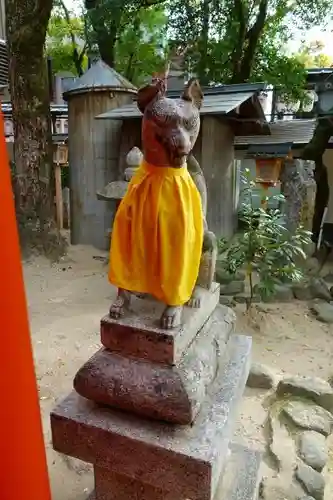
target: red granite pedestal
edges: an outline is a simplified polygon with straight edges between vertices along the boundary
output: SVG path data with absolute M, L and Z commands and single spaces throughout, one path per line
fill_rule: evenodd
M 229 442 L 232 435 L 237 410 L 248 376 L 251 346 L 251 338 L 231 334 L 235 317 L 230 309 L 218 305 L 219 287 L 215 283 L 212 290 L 203 292 L 202 308 L 197 310 L 185 309 L 183 326 L 172 331 L 162 331 L 156 324 L 160 314 L 157 308 L 153 317 L 154 305 L 140 305 L 140 309 L 117 322 L 106 318 L 102 322 L 102 342 L 105 347 L 83 366 L 75 378 L 75 390 L 51 412 L 51 423 L 53 446 L 56 451 L 92 464 L 95 475 L 95 490 L 89 500 L 212 500 L 221 476 L 229 459 Z

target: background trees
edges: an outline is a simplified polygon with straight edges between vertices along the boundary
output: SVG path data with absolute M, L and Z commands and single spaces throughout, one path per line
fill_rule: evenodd
M 323 54 L 321 44 L 304 45 L 299 54 L 291 54 L 287 44 L 299 27 L 305 30 L 329 17 L 332 7 L 329 0 L 230 0 L 75 0 L 76 9 L 69 8 L 68 0 L 6 0 L 8 40 L 10 55 L 10 80 L 14 119 L 16 176 L 15 189 L 19 220 L 35 222 L 31 225 L 40 232 L 52 226 L 51 191 L 52 181 L 49 100 L 49 88 L 46 76 L 45 56 L 51 56 L 54 71 L 69 71 L 79 76 L 86 70 L 89 54 L 99 52 L 101 59 L 139 86 L 151 73 L 160 69 L 170 51 L 177 51 L 184 54 L 184 68 L 188 75 L 197 74 L 203 84 L 263 81 L 278 86 L 282 94 L 300 98 L 305 80 L 305 68 L 311 66 L 328 65 L 332 62 Z M 324 139 L 316 143 L 323 145 L 332 132 L 331 122 L 321 120 L 321 129 L 325 124 Z M 316 159 L 323 151 L 312 143 L 304 155 Z M 24 222 L 21 227 L 29 227 Z
M 319 44 L 304 45 L 300 54 L 289 54 L 288 43 L 297 28 L 307 29 L 314 25 L 320 25 L 332 8 L 328 0 L 308 0 L 291 2 L 287 0 L 97 0 L 86 0 L 74 16 L 65 9 L 62 0 L 55 0 L 58 6 L 50 21 L 47 52 L 55 58 L 55 68 L 72 68 L 74 63 L 76 73 L 80 74 L 80 69 L 75 60 L 77 50 L 83 62 L 87 47 L 91 51 L 99 51 L 101 58 L 109 65 L 117 69 L 134 82 L 138 84 L 161 64 L 168 51 L 175 48 L 186 53 L 185 63 L 187 72 L 197 74 L 203 83 L 239 83 L 251 81 L 263 81 L 280 86 L 282 93 L 298 93 L 304 82 L 306 67 L 330 63 L 329 58 L 323 54 Z

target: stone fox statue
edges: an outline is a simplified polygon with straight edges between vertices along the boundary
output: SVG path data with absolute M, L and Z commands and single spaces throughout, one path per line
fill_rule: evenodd
M 204 99 L 198 80 L 192 79 L 187 85 L 180 99 L 176 100 L 165 97 L 167 72 L 153 79 L 152 83 L 139 90 L 137 101 L 138 107 L 143 114 L 142 125 L 143 160 L 130 182 L 127 192 L 118 209 L 114 222 L 110 253 L 109 281 L 119 288 L 117 298 L 110 308 L 110 316 L 117 318 L 123 315 L 130 302 L 131 293 L 150 294 L 166 305 L 161 318 L 161 327 L 166 328 L 174 328 L 180 324 L 182 307 L 186 304 L 197 308 L 200 304 L 199 295 L 196 286 L 198 279 L 203 247 L 205 223 L 203 215 L 205 211 L 199 190 L 186 165 L 187 158 L 193 148 L 199 132 L 200 124 L 199 110 Z

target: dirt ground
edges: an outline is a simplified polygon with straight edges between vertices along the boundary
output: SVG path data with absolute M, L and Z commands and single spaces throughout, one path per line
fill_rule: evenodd
M 50 476 L 54 500 L 85 500 L 93 484 L 91 470 L 87 465 L 59 455 L 52 450 L 49 420 L 49 414 L 55 404 L 71 390 L 73 377 L 80 366 L 99 348 L 99 320 L 107 311 L 115 291 L 107 282 L 107 268 L 101 259 L 104 255 L 95 249 L 79 246 L 70 248 L 69 255 L 59 263 L 51 265 L 48 261 L 38 258 L 24 264 L 24 271 L 40 397 Z M 333 374 L 333 326 L 325 325 L 312 318 L 305 304 L 293 302 L 289 304 L 267 306 L 257 312 L 255 319 L 250 325 L 239 305 L 237 332 L 251 335 L 253 339 L 253 359 L 272 367 L 279 373 L 301 374 L 326 378 Z M 248 444 L 259 449 L 264 448 L 263 427 L 265 413 L 262 407 L 263 395 L 257 391 L 247 389 L 242 402 L 238 421 L 236 425 L 236 440 L 245 439 Z M 333 499 L 333 487 L 327 491 L 326 499 Z M 331 461 L 333 470 L 333 456 Z

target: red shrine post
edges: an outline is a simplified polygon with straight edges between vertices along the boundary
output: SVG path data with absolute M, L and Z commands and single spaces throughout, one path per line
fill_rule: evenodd
M 9 165 L 4 134 L 4 120 L 0 109 L 0 234 L 2 235 L 0 247 L 0 263 L 1 269 L 0 290 L 1 336 L 0 389 L 1 398 L 0 421 L 0 500 L 18 500 L 22 499 L 51 500 L 38 396 L 32 352 L 19 245 Z

